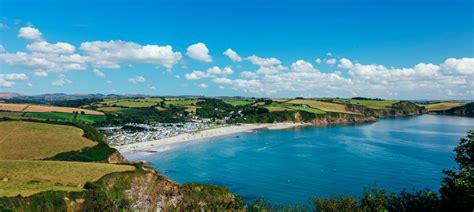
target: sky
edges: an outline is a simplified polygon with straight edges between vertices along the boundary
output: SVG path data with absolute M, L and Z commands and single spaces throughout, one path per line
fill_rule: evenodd
M 472 0 L 327 0 L 278 0 L 274 1 L 254 0 L 223 0 L 152 1 L 138 0 L 66 1 L 0 0 L 0 92 L 15 92 L 29 95 L 47 93 L 98 93 L 166 95 L 244 96 L 267 97 L 352 97 L 359 96 L 390 99 L 474 99 L 474 8 Z

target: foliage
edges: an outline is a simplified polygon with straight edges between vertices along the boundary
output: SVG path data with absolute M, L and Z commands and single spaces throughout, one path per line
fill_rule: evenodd
M 36 113 L 28 112 L 23 114 L 23 116 L 27 117 L 34 118 L 49 120 L 59 120 L 63 121 L 80 122 L 89 123 L 100 122 L 106 119 L 104 115 L 94 115 L 88 114 L 70 113 L 56 112 Z
M 196 210 L 197 208 L 201 208 L 201 210 L 211 210 L 215 211 L 226 210 L 236 210 L 241 209 L 245 207 L 245 203 L 242 197 L 238 196 L 236 197 L 229 191 L 225 188 L 220 186 L 215 186 L 203 184 L 198 184 L 193 183 L 189 184 L 185 184 L 179 189 L 183 196 L 183 198 L 178 205 L 179 210 L 188 211 Z
M 225 103 L 223 100 L 219 99 L 205 99 L 202 101 L 200 101 L 196 103 L 196 107 L 197 106 L 201 108 L 197 108 L 196 113 L 199 117 L 206 118 L 214 118 L 221 119 L 229 115 L 232 110 L 233 112 L 234 108 L 235 107 L 230 104 Z
M 442 203 L 442 207 L 447 210 L 448 209 L 455 211 L 466 211 L 474 209 L 474 131 L 469 131 L 467 138 L 462 138 L 457 147 L 453 150 L 457 153 L 455 159 L 459 166 L 453 170 L 446 170 L 442 171 L 446 174 L 442 181 L 442 186 L 440 190 Z
M 333 212 L 331 211 L 337 212 L 342 211 L 340 212 L 354 211 L 361 207 L 360 206 L 358 201 L 352 197 L 336 197 L 334 198 L 312 198 L 311 202 L 317 211 L 324 211 Z
M 183 108 L 173 107 L 166 110 L 160 111 L 153 107 L 149 107 L 145 108 L 132 108 L 120 110 L 120 113 L 106 113 L 106 120 L 100 124 L 105 125 L 122 125 L 128 123 L 151 123 L 155 122 L 168 123 L 176 123 L 185 121 L 184 115 L 188 113 L 183 110 Z

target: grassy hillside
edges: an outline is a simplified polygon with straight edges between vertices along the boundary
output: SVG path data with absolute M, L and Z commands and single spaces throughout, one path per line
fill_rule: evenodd
M 42 161 L 20 160 L 0 160 L 0 189 L 0 196 L 14 196 L 18 195 L 27 196 L 43 191 L 52 190 L 75 191 L 80 191 L 86 183 L 98 180 L 105 175 L 114 172 L 130 171 L 136 169 L 132 166 L 126 165 L 117 165 L 98 163 L 69 162 L 59 161 Z
M 224 100 L 225 103 L 235 106 L 240 106 L 249 105 L 253 103 L 255 101 L 248 99 L 227 99 L 229 100 Z
M 105 116 L 101 115 L 80 114 L 65 113 L 59 112 L 36 113 L 34 113 L 26 112 L 23 116 L 33 118 L 54 120 L 69 121 L 73 122 L 75 121 L 87 123 L 91 123 L 100 122 L 105 120 Z
M 70 126 L 20 121 L 5 121 L 0 123 L 0 160 L 11 159 L 39 159 L 51 157 L 61 152 L 71 151 L 93 146 L 98 143 L 83 137 L 84 131 L 78 128 Z
M 439 102 L 435 103 L 427 104 L 423 105 L 429 112 L 438 111 L 448 110 L 452 108 L 460 106 L 465 105 L 465 103 L 459 102 Z
M 332 99 L 332 101 L 339 103 L 352 104 L 356 105 L 360 105 L 365 106 L 372 109 L 385 109 L 389 108 L 395 103 L 400 102 L 397 100 L 387 100 L 369 99 Z
M 303 99 L 295 99 L 287 102 L 285 103 L 292 104 L 307 105 L 313 108 L 317 108 L 317 109 L 329 112 L 349 113 L 353 113 L 351 112 L 346 110 L 344 104 L 340 104 L 328 102 L 319 101 L 315 100 Z

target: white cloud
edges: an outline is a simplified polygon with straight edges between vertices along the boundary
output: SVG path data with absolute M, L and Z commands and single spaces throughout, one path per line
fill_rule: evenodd
M 185 73 L 185 78 L 189 80 L 196 80 L 204 78 L 208 78 L 212 75 L 209 75 L 208 73 L 200 71 L 193 71 L 192 73 L 186 74 Z
M 0 87 L 12 87 L 17 83 L 15 82 L 23 81 L 27 81 L 28 79 L 28 78 L 25 74 L 21 73 L 9 73 L 5 74 L 0 74 Z
M 322 59 L 318 58 L 314 61 L 318 64 L 321 64 L 321 60 Z
M 101 78 L 105 78 L 106 77 L 104 73 L 101 71 L 97 69 L 93 69 L 93 73 L 98 77 Z
M 112 41 L 103 41 L 83 42 L 80 47 L 81 50 L 85 52 L 93 66 L 95 67 L 112 68 L 120 68 L 120 63 L 125 62 L 132 62 L 147 63 L 165 67 L 166 68 L 170 68 L 179 61 L 182 57 L 180 52 L 173 52 L 173 48 L 169 45 L 164 46 L 152 45 L 141 45 L 133 42 L 129 42 L 118 40 L 114 40 Z
M 464 58 L 458 59 L 454 58 L 450 58 L 445 60 L 445 61 L 441 66 L 443 70 L 449 72 L 453 72 L 461 74 L 466 74 L 466 75 L 470 74 L 474 74 L 474 58 Z
M 3 45 L 0 44 L 0 53 L 2 53 L 6 51 Z
M 35 76 L 42 77 L 47 77 L 48 75 L 48 73 L 43 71 L 35 71 L 34 74 Z
M 474 75 L 470 74 L 473 58 L 463 58 L 459 59 L 451 58 L 438 65 L 427 63 L 419 63 L 409 68 L 388 68 L 382 65 L 354 63 L 345 57 L 338 62 L 338 67 L 349 70 L 347 76 L 339 71 L 328 72 L 321 72 L 310 63 L 303 60 L 298 60 L 291 64 L 289 71 L 283 71 L 260 75 L 249 71 L 241 73 L 239 79 L 215 78 L 211 82 L 221 85 L 228 85 L 232 88 L 240 91 L 270 95 L 281 92 L 297 94 L 306 93 L 310 96 L 329 96 L 350 97 L 354 95 L 372 97 L 412 99 L 419 98 L 445 98 L 448 88 L 452 97 L 470 99 L 474 99 Z M 274 65 L 279 63 L 270 63 Z
M 351 61 L 350 60 L 346 58 L 343 58 L 339 60 L 338 68 L 347 69 L 351 69 L 353 65 Z
M 51 53 L 60 54 L 70 54 L 74 53 L 75 49 L 75 47 L 70 44 L 62 42 L 58 42 L 54 44 L 51 44 L 45 41 L 38 41 L 40 42 L 36 42 L 27 45 L 27 49 L 33 52 Z
M 255 55 L 253 55 L 246 58 L 245 59 L 249 61 L 253 64 L 259 66 L 259 68 L 256 73 L 264 75 L 276 74 L 288 69 L 287 67 L 281 65 L 281 61 L 276 58 L 265 58 L 259 57 Z
M 42 34 L 38 29 L 31 27 L 21 27 L 19 31 L 18 37 L 24 38 L 30 40 L 35 40 L 37 41 L 42 40 Z
M 185 78 L 189 80 L 196 80 L 206 78 L 214 78 L 218 76 L 225 76 L 233 74 L 233 71 L 231 67 L 229 66 L 222 68 L 222 69 L 217 66 L 215 66 L 210 68 L 205 72 L 196 70 L 188 74 L 185 74 Z
M 148 88 L 151 90 L 156 90 L 156 87 L 152 85 L 148 85 Z
M 248 71 L 245 71 L 241 72 L 240 76 L 241 78 L 252 79 L 258 78 L 258 74 L 257 74 L 253 72 Z
M 241 62 L 242 60 L 242 58 L 234 51 L 230 48 L 228 48 L 223 54 L 227 56 L 234 62 Z
M 212 62 L 212 58 L 209 54 L 209 50 L 205 44 L 201 42 L 189 46 L 187 49 L 187 53 L 186 54 L 191 58 L 195 60 L 206 62 Z
M 215 66 L 207 70 L 207 73 L 214 75 L 229 75 L 233 74 L 233 71 L 231 67 L 229 66 L 225 67 L 222 69 L 217 66 Z
M 145 82 L 145 78 L 142 76 L 135 76 L 137 77 L 129 78 L 128 80 L 130 83 L 135 84 L 141 83 Z
M 330 56 L 334 55 L 330 52 L 326 53 L 326 56 Z
M 231 80 L 227 78 L 214 78 L 212 81 L 217 84 L 225 84 L 229 85 L 232 84 L 232 80 Z
M 10 81 L 24 81 L 28 80 L 28 78 L 25 74 L 21 73 L 10 73 L 8 74 L 3 74 L 5 80 Z
M 86 58 L 80 55 L 76 54 L 66 55 L 58 54 L 36 53 L 29 54 L 24 52 L 18 52 L 14 53 L 10 53 L 0 54 L 0 58 L 7 64 L 11 66 L 24 68 L 35 71 L 52 72 L 63 72 L 73 70 L 84 70 L 87 66 L 86 62 Z
M 62 87 L 67 84 L 69 84 L 73 82 L 67 78 L 64 74 L 60 74 L 56 80 L 52 82 L 52 84 L 53 86 Z
M 326 60 L 326 64 L 331 65 L 332 65 L 336 64 L 337 60 L 333 58 L 332 59 L 328 59 Z
M 271 66 L 280 65 L 281 63 L 281 61 L 276 58 L 265 58 L 259 57 L 255 55 L 253 55 L 246 58 L 244 58 L 252 63 L 252 64 L 262 66 Z
M 198 87 L 204 88 L 208 88 L 208 85 L 204 83 L 202 83 L 198 85 L 200 86 Z

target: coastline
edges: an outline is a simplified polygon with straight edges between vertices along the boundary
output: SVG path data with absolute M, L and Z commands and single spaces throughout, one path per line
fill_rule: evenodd
M 156 152 L 163 149 L 167 146 L 170 145 L 182 143 L 187 143 L 199 140 L 234 134 L 262 129 L 277 130 L 291 128 L 293 127 L 310 125 L 312 125 L 308 123 L 294 123 L 286 122 L 282 123 L 273 123 L 251 124 L 229 125 L 221 126 L 192 133 L 186 133 L 171 137 L 155 140 L 130 144 L 114 147 L 122 154 L 128 154 L 150 152 Z

